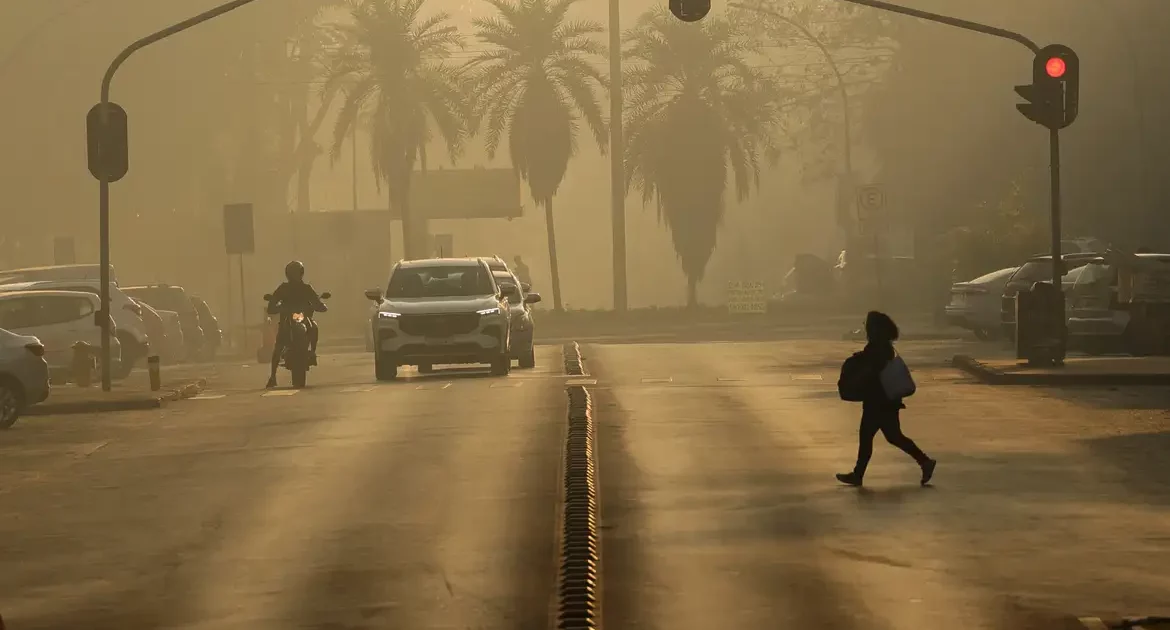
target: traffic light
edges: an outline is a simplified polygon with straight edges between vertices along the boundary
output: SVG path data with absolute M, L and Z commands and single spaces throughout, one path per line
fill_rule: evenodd
M 681 21 L 688 22 L 696 22 L 707 16 L 711 9 L 711 0 L 669 0 L 669 8 L 672 14 Z
M 1033 61 L 1033 82 L 1029 85 L 1016 86 L 1015 91 L 1028 102 L 1017 104 L 1017 109 L 1027 118 L 1050 129 L 1061 129 L 1070 125 L 1077 118 L 1079 94 L 1079 60 L 1075 52 L 1066 46 L 1056 44 L 1040 49 Z

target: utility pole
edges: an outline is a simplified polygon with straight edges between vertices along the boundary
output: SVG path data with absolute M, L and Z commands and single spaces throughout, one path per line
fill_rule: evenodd
M 613 302 L 615 311 L 625 311 L 628 307 L 626 226 L 625 206 L 626 188 L 624 165 L 622 73 L 622 57 L 619 0 L 609 0 L 609 55 L 611 84 L 610 89 L 610 148 L 611 182 L 611 212 L 613 259 Z

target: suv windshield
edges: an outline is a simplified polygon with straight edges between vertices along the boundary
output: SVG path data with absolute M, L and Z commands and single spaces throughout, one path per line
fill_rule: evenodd
M 386 292 L 386 298 L 430 298 L 482 296 L 494 294 L 495 288 L 488 273 L 479 265 L 462 266 L 410 267 L 399 267 L 393 275 Z

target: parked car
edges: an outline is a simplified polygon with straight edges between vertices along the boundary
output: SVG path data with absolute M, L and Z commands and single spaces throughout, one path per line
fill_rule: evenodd
M 541 301 L 541 294 L 522 290 L 520 280 L 512 273 L 495 271 L 493 275 L 504 297 L 508 299 L 511 323 L 511 349 L 513 359 L 517 360 L 520 368 L 535 368 L 534 337 L 534 325 L 531 305 Z
M 114 375 L 118 378 L 124 378 L 129 375 L 135 364 L 144 360 L 150 353 L 148 332 L 142 317 L 142 308 L 111 282 L 110 291 L 111 315 L 117 327 L 117 336 L 121 346 L 121 359 Z M 46 290 L 78 291 L 100 295 L 100 280 L 59 280 L 26 282 L 0 286 L 0 292 Z
M 1002 332 L 1010 340 L 1015 341 L 1016 320 L 1015 311 L 1016 295 L 1022 290 L 1030 290 L 1033 284 L 1040 282 L 1050 282 L 1052 275 L 1052 255 L 1037 255 L 1029 259 L 1013 273 L 1005 285 L 1001 298 L 1000 319 Z M 1099 253 L 1073 253 L 1061 255 L 1067 272 L 1062 276 L 1062 288 L 1067 291 L 1073 286 L 1080 269 L 1091 260 L 1102 255 Z
M 100 281 L 100 264 L 75 264 L 0 270 L 0 283 L 7 284 L 20 282 L 70 280 L 87 280 Z M 110 281 L 117 284 L 117 279 L 114 267 L 110 265 Z
M 47 399 L 50 393 L 49 370 L 45 357 L 45 347 L 36 336 L 22 335 L 0 328 L 0 430 L 11 427 L 26 407 L 42 402 Z
M 146 302 L 156 309 L 163 309 L 173 311 L 179 315 L 182 327 L 186 353 L 184 358 L 188 360 L 199 359 L 203 342 L 203 333 L 200 324 L 198 312 L 183 287 L 161 284 L 153 285 L 130 287 L 122 287 L 123 292 L 141 302 Z
M 504 272 L 515 275 L 514 271 L 510 268 L 504 259 L 498 255 L 496 255 L 489 258 L 483 258 L 493 273 L 500 272 Z M 521 282 L 520 285 L 522 291 L 526 293 L 531 290 L 531 285 L 526 282 Z
M 198 314 L 199 324 L 203 334 L 203 341 L 201 349 L 202 358 L 206 360 L 213 360 L 222 344 L 223 339 L 222 331 L 217 320 L 206 301 L 193 295 L 190 299 Z
M 96 314 L 100 309 L 100 301 L 96 295 L 87 292 L 46 290 L 0 293 L 0 327 L 18 334 L 38 337 L 45 348 L 44 356 L 51 369 L 67 369 L 71 366 L 73 354 L 72 346 L 79 341 L 87 343 L 96 351 L 101 345 L 101 330 Z M 110 331 L 111 357 L 114 362 L 120 361 L 121 348 L 117 338 L 116 323 L 111 319 L 109 325 Z
M 136 301 L 126 296 L 139 307 L 140 316 L 146 330 L 151 354 L 162 356 L 167 352 L 167 335 L 166 326 L 161 315 L 154 309 L 145 303 Z
M 414 365 L 423 373 L 430 371 L 435 364 L 464 364 L 489 363 L 493 375 L 506 376 L 511 368 L 510 333 L 510 313 L 486 261 L 480 258 L 403 260 L 395 264 L 385 293 L 376 289 L 367 291 L 365 295 L 379 307 L 371 322 L 375 340 L 374 362 L 376 380 L 394 380 L 399 366 Z
M 1131 336 L 1131 316 L 1126 305 L 1119 303 L 1119 274 L 1116 266 L 1099 257 L 1090 261 L 1078 278 L 1074 289 L 1075 293 L 1068 322 L 1069 345 L 1090 354 L 1102 354 L 1110 352 L 1125 352 L 1136 355 L 1146 354 L 1140 340 Z M 1143 253 L 1135 255 L 1142 259 L 1170 265 L 1170 254 L 1156 253 Z
M 989 273 L 969 281 L 952 284 L 950 302 L 946 307 L 946 315 L 949 324 L 972 331 L 980 340 L 989 340 L 999 337 L 1001 332 L 1000 319 L 1001 297 L 1008 280 L 1019 267 L 1011 267 Z
M 187 355 L 187 345 L 185 340 L 182 319 L 179 314 L 173 311 L 161 310 L 156 310 L 163 321 L 165 327 L 167 343 L 165 350 L 165 356 L 168 363 L 176 363 L 185 359 Z

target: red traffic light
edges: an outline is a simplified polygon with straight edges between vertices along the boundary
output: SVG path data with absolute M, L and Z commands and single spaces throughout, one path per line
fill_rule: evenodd
M 1045 64 L 1046 73 L 1053 78 L 1061 78 L 1065 73 L 1067 68 L 1066 63 L 1061 57 L 1050 57 Z

